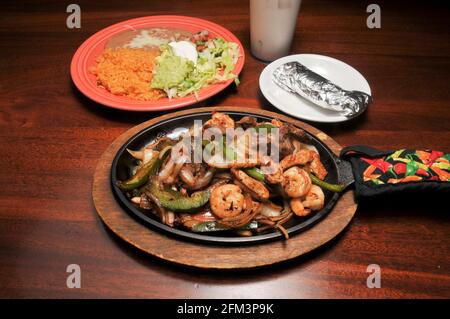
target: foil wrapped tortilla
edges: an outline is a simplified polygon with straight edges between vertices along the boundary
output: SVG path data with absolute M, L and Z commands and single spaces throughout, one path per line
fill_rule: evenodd
M 341 88 L 298 62 L 288 62 L 275 69 L 272 76 L 274 82 L 283 89 L 291 93 L 297 94 L 304 98 L 321 107 L 328 110 L 332 110 L 338 112 L 347 117 L 353 117 L 363 112 L 367 105 L 372 101 L 372 97 L 364 92 L 356 91 L 348 91 Z

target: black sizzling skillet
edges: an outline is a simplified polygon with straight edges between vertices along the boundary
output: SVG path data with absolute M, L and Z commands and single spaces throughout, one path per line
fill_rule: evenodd
M 165 120 L 146 128 L 132 137 L 120 148 L 113 161 L 111 169 L 111 183 L 113 194 L 124 209 L 142 222 L 160 231 L 186 239 L 208 243 L 233 244 L 255 244 L 271 240 L 285 238 L 278 230 L 268 233 L 255 235 L 251 237 L 242 237 L 224 232 L 195 233 L 179 228 L 172 228 L 162 223 L 152 214 L 133 205 L 116 185 L 118 181 L 129 179 L 133 168 L 137 165 L 135 160 L 125 149 L 137 150 L 148 144 L 157 137 L 171 133 L 177 129 L 188 128 L 197 120 L 207 121 L 211 116 L 211 112 L 202 112 L 189 114 Z M 307 132 L 310 139 L 309 144 L 314 145 L 320 153 L 321 160 L 328 172 L 326 182 L 334 184 L 341 184 L 348 186 L 354 182 L 352 170 L 350 163 L 339 158 L 318 138 Z M 341 194 L 324 190 L 325 198 L 325 205 L 323 209 L 305 218 L 295 217 L 283 225 L 290 236 L 305 230 L 312 226 L 327 215 L 332 209 Z M 271 121 L 272 117 L 237 111 L 227 111 L 226 113 L 236 120 L 248 115 L 255 117 L 259 121 Z

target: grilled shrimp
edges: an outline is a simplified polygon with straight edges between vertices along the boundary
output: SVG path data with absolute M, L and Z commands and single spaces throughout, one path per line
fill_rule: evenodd
M 220 218 L 234 217 L 240 214 L 245 208 L 245 198 L 239 186 L 232 184 L 226 184 L 217 187 L 213 189 L 211 195 L 210 199 L 210 203 L 211 209 L 214 214 Z
M 320 160 L 320 155 L 316 151 L 308 149 L 302 149 L 292 154 L 287 156 L 281 160 L 280 165 L 283 170 L 285 170 L 293 166 L 300 165 L 305 165 L 309 164 L 311 172 L 315 174 L 319 179 L 323 180 L 326 176 L 327 172 L 325 168 Z
M 311 151 L 312 153 L 312 160 L 310 164 L 310 169 L 319 179 L 324 180 L 327 174 L 328 174 L 325 168 L 320 160 L 320 157 L 318 153 L 313 151 Z
M 288 196 L 294 198 L 301 197 L 307 194 L 311 187 L 311 179 L 306 171 L 296 166 L 290 168 L 283 173 L 283 178 L 282 185 L 284 190 Z
M 302 202 L 303 206 L 311 209 L 316 211 L 322 209 L 324 205 L 324 201 L 325 197 L 323 192 L 321 188 L 320 187 L 316 185 L 312 185 L 308 193 L 305 198 Z
M 256 199 L 264 201 L 268 199 L 270 195 L 269 191 L 264 185 L 264 184 L 252 178 L 242 171 L 238 169 L 232 168 L 231 171 L 232 174 L 239 183 L 245 186 L 246 190 Z
M 245 129 L 256 126 L 258 123 L 255 117 L 249 116 L 245 116 L 235 123 L 237 124 Z
M 270 123 L 271 124 L 277 127 L 281 127 L 283 124 L 284 123 L 277 119 L 272 119 Z
M 283 172 L 279 163 L 275 163 L 272 159 L 268 158 L 265 164 L 260 166 L 260 168 L 265 175 L 265 179 L 268 183 L 273 184 L 277 184 L 282 182 L 283 178 Z
M 311 154 L 315 152 L 306 149 L 302 149 L 297 152 L 296 152 L 285 157 L 281 160 L 280 165 L 283 171 L 293 166 L 300 165 L 304 165 L 312 161 L 313 159 L 313 154 Z
M 219 129 L 224 134 L 227 128 L 232 128 L 232 130 L 235 126 L 235 123 L 233 119 L 229 116 L 226 114 L 218 112 L 214 112 L 212 115 L 211 119 L 207 121 L 204 125 L 205 130 L 206 129 L 210 127 L 215 127 Z
M 301 198 L 294 198 L 290 200 L 290 207 L 294 213 L 295 214 L 298 216 L 303 217 L 308 215 L 311 213 L 311 209 L 307 208 L 305 208 L 302 202 Z

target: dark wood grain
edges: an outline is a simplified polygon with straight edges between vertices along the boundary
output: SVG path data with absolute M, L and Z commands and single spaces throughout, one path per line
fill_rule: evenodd
M 126 19 L 155 14 L 183 14 L 209 19 L 231 30 L 244 44 L 248 56 L 238 90 L 231 87 L 215 97 L 194 107 L 214 105 L 237 105 L 275 110 L 259 93 L 258 77 L 265 65 L 249 54 L 249 11 L 247 1 L 214 0 L 206 1 L 76 1 L 82 7 L 82 29 L 69 31 L 65 25 L 67 3 L 59 1 L 30 1 L 3 2 L 0 23 L 0 168 L 0 297 L 74 298 L 87 297 L 269 298 L 274 297 L 297 298 L 381 298 L 415 298 L 450 297 L 450 228 L 447 198 L 420 196 L 413 198 L 395 198 L 381 202 L 360 202 L 355 218 L 345 232 L 321 249 L 288 263 L 262 270 L 227 273 L 192 270 L 166 263 L 131 248 L 107 229 L 97 216 L 91 199 L 92 181 L 97 161 L 114 139 L 131 127 L 162 113 L 131 114 L 108 109 L 86 99 L 72 85 L 69 74 L 70 60 L 77 47 L 89 36 L 104 27 Z M 377 1 L 382 10 L 382 29 L 372 31 L 366 27 L 366 5 L 372 2 L 304 0 L 291 52 L 324 54 L 343 60 L 358 69 L 369 81 L 375 100 L 365 115 L 350 122 L 333 125 L 315 125 L 342 145 L 365 144 L 384 149 L 406 147 L 427 147 L 450 151 L 448 74 L 450 70 L 450 59 L 448 7 L 443 2 Z M 82 289 L 66 289 L 66 266 L 72 263 L 80 264 L 82 271 Z M 366 266 L 375 263 L 382 268 L 382 289 L 366 288 Z

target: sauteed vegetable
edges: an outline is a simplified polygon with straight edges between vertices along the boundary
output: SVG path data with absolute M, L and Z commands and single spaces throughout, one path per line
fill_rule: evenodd
M 304 131 L 294 126 L 275 119 L 269 122 L 258 122 L 254 117 L 246 116 L 237 121 L 223 113 L 215 112 L 209 120 L 184 132 L 176 138 L 162 137 L 158 138 L 151 144 L 139 150 L 127 150 L 139 162 L 134 172 L 128 180 L 118 182 L 118 186 L 136 206 L 155 215 L 167 226 L 183 228 L 193 232 L 233 232 L 243 236 L 248 236 L 277 229 L 288 238 L 288 233 L 283 225 L 293 218 L 303 218 L 323 208 L 325 203 L 325 196 L 323 189 L 334 192 L 341 192 L 344 186 L 330 184 L 324 181 L 328 173 L 315 147 L 307 144 L 308 139 Z M 197 138 L 196 132 L 201 133 L 201 137 Z

